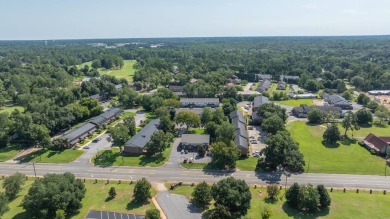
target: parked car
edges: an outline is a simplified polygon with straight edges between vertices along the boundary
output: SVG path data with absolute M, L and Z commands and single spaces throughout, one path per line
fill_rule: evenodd
M 193 163 L 193 158 L 189 158 L 188 162 L 191 163 Z
M 261 155 L 258 153 L 253 153 L 253 157 L 259 157 Z
M 248 137 L 251 139 L 252 139 L 256 138 L 253 136 Z
M 100 138 L 96 138 L 91 142 L 95 143 L 100 141 L 102 139 Z
M 257 141 L 255 140 L 251 140 L 250 143 L 253 144 L 257 144 Z
M 248 130 L 253 130 L 253 127 L 252 126 L 248 126 Z
M 188 150 L 185 150 L 184 153 L 187 154 L 188 154 Z
M 184 150 L 181 150 L 181 154 L 185 153 L 184 152 Z
M 88 146 L 84 146 L 83 149 L 90 149 L 90 147 Z
M 189 158 L 184 158 L 183 163 L 187 163 L 188 159 Z

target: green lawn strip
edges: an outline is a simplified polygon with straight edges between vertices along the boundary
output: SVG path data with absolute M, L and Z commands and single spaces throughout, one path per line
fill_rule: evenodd
M 119 153 L 119 148 L 116 147 L 109 150 L 105 150 L 101 151 L 97 154 L 98 159 L 94 158 L 93 161 L 95 165 L 104 166 L 145 166 L 156 167 L 161 166 L 166 163 L 169 157 L 172 147 L 167 148 L 162 154 L 156 155 L 152 157 L 149 157 L 145 155 L 133 155 L 129 154 L 123 156 L 123 162 L 122 157 Z
M 325 125 L 319 126 L 309 126 L 304 122 L 295 121 L 287 125 L 287 128 L 290 132 L 293 139 L 299 143 L 300 150 L 304 154 L 305 164 L 305 171 L 316 173 L 329 173 L 352 174 L 361 174 L 384 175 L 385 162 L 383 158 L 369 154 L 371 153 L 355 141 L 345 142 L 340 142 L 335 145 L 322 144 L 323 137 L 322 136 L 325 129 Z
M 145 115 L 146 118 L 150 120 L 158 118 L 158 116 L 152 112 L 146 112 Z
M 24 112 L 24 108 L 20 106 L 8 106 L 10 107 L 5 106 L 0 108 L 0 113 L 8 112 L 6 113 L 10 114 L 16 109 L 20 111 L 20 112 Z
M 356 137 L 365 137 L 370 133 L 372 133 L 376 135 L 377 136 L 390 136 L 390 125 L 387 125 L 386 122 L 382 122 L 382 126 L 379 122 L 380 121 L 375 120 L 372 125 L 364 126 L 360 127 L 360 129 L 356 131 L 353 132 L 355 138 Z M 345 131 L 345 129 L 341 126 L 343 125 L 339 124 L 340 131 L 343 135 Z M 352 137 L 352 132 L 349 130 L 347 134 L 348 134 L 348 136 Z
M 251 207 L 243 218 L 261 218 L 261 210 L 265 205 L 269 206 L 273 213 L 272 218 L 303 218 L 301 219 L 320 218 L 322 217 L 327 218 L 386 218 L 390 215 L 390 209 L 386 207 L 390 204 L 390 199 L 385 195 L 379 191 L 372 194 L 360 191 L 358 194 L 354 191 L 348 191 L 344 193 L 340 190 L 333 190 L 333 193 L 329 192 L 332 200 L 330 208 L 313 214 L 309 213 L 302 213 L 295 210 L 285 204 L 284 189 L 280 191 L 279 199 L 275 202 L 270 202 L 267 198 L 267 193 L 265 188 L 258 187 L 256 190 L 251 184 L 250 189 L 252 196 L 251 203 Z M 194 187 L 187 185 L 176 187 L 174 190 L 170 190 L 171 193 L 185 196 L 191 200 Z M 165 184 L 167 188 L 170 188 L 170 182 Z M 212 204 L 209 208 L 213 208 Z
M 20 161 L 23 162 L 27 162 L 48 163 L 67 163 L 71 162 L 75 160 L 85 152 L 81 150 L 67 149 L 62 151 L 58 151 L 46 149 L 41 149 L 41 150 L 34 152 L 24 156 Z
M 289 106 L 297 107 L 303 104 L 308 106 L 312 106 L 314 105 L 313 103 L 313 99 L 296 99 L 298 100 L 293 99 L 289 99 L 289 100 L 278 101 L 274 101 L 277 103 Z
M 243 171 L 255 171 L 258 160 L 258 158 L 254 157 L 250 157 L 248 158 L 239 158 L 241 159 L 237 160 L 236 165 L 237 168 Z
M 23 150 L 19 148 L 21 147 L 13 146 L 8 146 L 4 148 L 0 148 L 0 162 L 3 162 L 11 159 L 17 155 L 18 153 L 22 151 Z
M 199 128 L 189 128 L 188 133 L 191 134 L 206 134 L 205 131 L 205 129 Z
M 86 190 L 86 194 L 82 202 L 82 207 L 78 214 L 66 218 L 79 219 L 83 219 L 90 210 L 105 211 L 145 215 L 146 210 L 155 208 L 154 204 L 150 201 L 149 203 L 143 205 L 141 204 L 132 202 L 134 184 L 131 184 L 127 181 L 122 181 L 120 185 L 117 181 L 112 181 L 108 184 L 100 180 L 95 185 L 94 180 L 86 180 L 85 184 Z M 18 197 L 10 202 L 9 205 L 10 210 L 4 214 L 2 218 L 28 219 L 30 218 L 25 212 L 21 205 L 24 195 L 26 195 L 34 180 L 27 180 L 21 192 Z M 117 195 L 113 200 L 107 200 L 108 192 L 111 187 L 115 187 Z M 152 187 L 152 196 L 155 196 L 158 192 Z M 0 191 L 3 191 L 1 186 Z M 0 183 L 2 183 L 1 179 Z
M 124 60 L 124 66 L 120 69 L 111 69 L 99 68 L 98 70 L 101 76 L 102 75 L 109 75 L 114 76 L 117 78 L 124 78 L 129 81 L 132 81 L 135 72 L 134 65 L 136 62 L 136 60 Z M 92 62 L 93 61 L 89 62 L 88 62 L 78 65 L 75 66 L 79 69 L 85 68 L 83 67 L 86 65 L 88 65 L 91 69 Z M 87 76 L 83 76 L 75 78 L 75 80 L 82 80 L 82 79 Z

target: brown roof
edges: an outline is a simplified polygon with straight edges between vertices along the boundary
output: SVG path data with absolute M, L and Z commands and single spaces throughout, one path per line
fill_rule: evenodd
M 385 147 L 386 147 L 388 143 L 384 140 L 382 138 L 378 137 L 371 133 L 364 139 L 364 143 L 371 148 L 379 152 L 380 151 Z M 387 138 L 389 137 L 384 137 Z

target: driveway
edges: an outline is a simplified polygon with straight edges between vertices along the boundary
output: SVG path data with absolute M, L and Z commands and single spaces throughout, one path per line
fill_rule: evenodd
M 139 127 L 140 127 L 141 120 L 142 121 L 143 121 L 147 119 L 146 116 L 145 111 L 143 110 L 131 109 L 127 109 L 129 110 L 123 110 L 126 112 L 131 112 L 136 113 L 135 118 L 136 126 Z
M 185 197 L 180 195 L 172 194 L 168 191 L 161 191 L 157 196 L 157 201 L 160 206 L 164 212 L 168 219 L 198 219 L 202 218 L 202 214 L 198 211 L 194 205 L 190 203 L 190 201 Z
M 258 142 L 255 144 L 253 144 L 249 142 L 250 144 L 250 156 L 252 156 L 253 152 L 257 151 L 261 151 L 262 149 L 266 147 L 265 140 L 266 142 L 266 133 L 262 131 L 261 126 L 251 126 L 254 127 L 253 130 L 249 130 L 248 128 L 249 141 L 251 140 L 255 140 Z M 253 137 L 253 138 L 250 137 L 254 136 Z
M 81 165 L 90 165 L 89 161 L 95 156 L 98 152 L 99 151 L 107 149 L 110 149 L 112 143 L 107 140 L 108 136 L 109 137 L 111 136 L 107 133 L 104 134 L 100 136 L 101 140 L 95 143 L 92 142 L 84 146 L 88 146 L 90 148 L 88 149 L 80 149 L 86 151 L 84 154 L 74 161 L 73 162 L 73 163 L 77 163 Z
M 243 86 L 243 91 L 250 91 L 251 90 L 251 86 L 255 83 L 247 83 L 247 84 L 244 88 Z

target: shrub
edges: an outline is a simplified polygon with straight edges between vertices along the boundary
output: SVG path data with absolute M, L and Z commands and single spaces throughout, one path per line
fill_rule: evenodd
M 267 193 L 269 198 L 273 200 L 276 200 L 280 192 L 280 191 L 277 185 L 275 184 L 271 184 L 267 186 Z
M 270 206 L 265 205 L 262 209 L 262 212 L 261 213 L 262 219 L 269 219 L 272 215 L 272 210 L 268 207 Z
M 147 210 L 145 215 L 145 219 L 160 219 L 160 211 L 157 209 L 150 209 L 148 210 Z
M 320 196 L 320 208 L 323 209 L 327 208 L 329 207 L 331 203 L 331 199 L 328 192 L 324 186 L 325 185 L 318 185 L 317 188 L 317 190 Z

